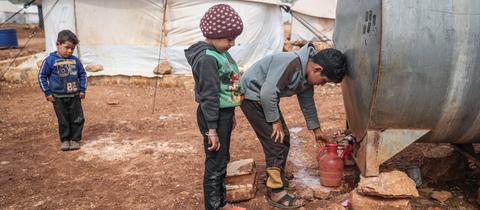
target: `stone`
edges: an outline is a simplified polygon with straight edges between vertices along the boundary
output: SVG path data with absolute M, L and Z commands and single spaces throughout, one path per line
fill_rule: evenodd
M 299 196 L 304 199 L 308 201 L 312 201 L 314 198 L 314 191 L 310 188 L 306 188 L 302 190 L 301 189 Z
M 405 173 L 397 170 L 392 171 L 380 173 L 378 177 L 364 177 L 362 176 L 357 188 L 358 192 L 363 195 L 370 195 L 379 196 L 385 198 L 409 198 L 418 197 L 419 195 L 414 181 L 408 177 Z
M 393 210 L 411 210 L 410 199 L 405 199 L 385 198 L 374 196 L 365 196 L 358 193 L 357 190 L 353 190 L 350 194 L 350 199 L 351 209 L 356 210 L 386 210 L 384 209 Z
M 431 196 L 434 199 L 439 201 L 443 203 L 448 200 L 448 199 L 452 197 L 452 193 L 447 191 L 434 191 Z
M 435 181 L 450 181 L 457 180 L 465 178 L 465 174 L 466 168 L 468 164 L 467 158 L 455 151 L 453 147 L 448 144 L 437 146 L 429 150 L 425 150 L 423 153 L 424 158 L 423 160 L 423 164 L 421 167 L 421 172 L 423 177 L 426 177 Z M 437 163 L 443 163 L 440 165 Z
M 257 175 L 255 161 L 252 159 L 244 159 L 231 162 L 227 165 L 227 174 L 225 180 L 227 192 L 227 200 L 231 202 L 235 202 L 249 200 L 255 197 L 257 186 L 256 177 Z
M 159 64 L 157 65 L 153 71 L 155 74 L 160 75 L 171 74 L 172 72 L 172 68 L 168 60 L 163 59 L 165 60 L 161 60 Z
M 118 105 L 119 103 L 118 99 L 108 99 L 107 102 L 108 105 Z
M 100 64 L 88 64 L 86 65 L 85 66 L 85 70 L 88 72 L 96 72 L 101 71 L 103 70 L 103 66 Z
M 314 193 L 314 197 L 317 199 L 324 200 L 328 199 L 335 195 L 340 194 L 343 188 L 341 187 L 334 188 L 330 187 L 326 187 L 321 185 L 317 186 L 312 188 L 312 189 Z
M 342 194 L 338 194 L 334 195 L 331 199 L 328 200 L 333 202 L 335 203 L 338 203 L 343 205 L 345 203 L 349 204 L 349 200 L 350 194 L 348 193 L 344 193 Z M 346 206 L 348 206 L 347 204 Z

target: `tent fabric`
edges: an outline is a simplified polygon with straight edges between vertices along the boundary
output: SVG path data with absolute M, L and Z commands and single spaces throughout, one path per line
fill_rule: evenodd
M 337 0 L 297 0 L 293 5 L 290 10 L 296 11 L 295 12 L 310 16 L 321 18 L 335 19 Z
M 74 5 L 73 0 L 60 0 L 49 18 L 45 22 L 47 51 L 55 50 L 56 35 L 60 30 L 67 29 L 74 31 L 78 35 L 80 43 L 77 49 L 81 60 L 85 64 L 100 64 L 104 67 L 103 71 L 93 73 L 89 75 L 134 75 L 150 77 L 154 76 L 153 70 L 159 62 L 159 55 L 162 60 L 168 60 L 172 67 L 175 74 L 190 74 L 191 70 L 184 56 L 184 49 L 196 42 L 204 39 L 199 28 L 199 20 L 207 9 L 215 4 L 226 3 L 232 6 L 240 15 L 244 23 L 244 31 L 236 40 L 236 46 L 229 51 L 237 61 L 240 67 L 246 68 L 265 55 L 281 51 L 283 46 L 283 38 L 282 17 L 278 1 L 269 0 L 255 1 L 238 1 L 168 0 L 166 9 L 163 0 L 140 0 L 136 1 L 126 0 L 76 0 Z M 44 12 L 57 0 L 43 0 Z M 162 27 L 165 27 L 165 35 L 162 42 Z M 163 20 L 165 10 L 165 22 Z
M 10 18 L 9 22 L 14 23 L 27 23 L 29 24 L 34 23 L 38 23 L 39 21 L 38 14 L 38 10 L 36 6 L 35 5 L 31 5 L 31 6 L 25 9 L 24 9 L 18 14 L 11 19 Z M 0 0 L 0 23 L 4 22 L 14 14 L 18 11 L 23 8 L 23 4 L 12 4 L 12 3 L 8 1 L 4 1 Z
M 311 25 L 319 32 L 331 40 L 333 35 L 335 23 L 334 19 L 321 18 L 300 14 L 296 14 L 306 21 Z M 291 41 L 304 40 L 310 41 L 312 40 L 316 40 L 317 38 L 312 32 L 307 29 L 304 25 L 294 18 L 292 18 L 291 33 Z
M 335 17 L 337 0 L 324 0 L 320 1 L 316 0 L 297 0 L 291 8 L 292 11 L 305 20 L 317 30 L 328 38 L 332 39 L 335 22 Z M 299 21 L 292 17 L 292 32 L 291 39 L 292 41 L 303 40 L 307 40 L 309 41 L 317 39 L 316 36 L 303 25 Z
M 56 50 L 56 41 L 58 32 L 62 30 L 67 29 L 72 31 L 76 33 L 75 27 L 74 6 L 73 4 L 74 0 L 60 0 L 55 4 L 56 0 L 43 0 L 42 4 L 44 23 L 45 37 L 46 51 L 51 52 Z M 75 53 L 77 56 L 77 49 Z

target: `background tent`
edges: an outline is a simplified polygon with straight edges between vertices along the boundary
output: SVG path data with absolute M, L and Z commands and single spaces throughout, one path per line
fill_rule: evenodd
M 26 23 L 30 24 L 37 23 L 38 25 L 39 20 L 38 15 L 38 11 L 37 6 L 33 5 L 23 10 L 18 14 L 8 21 L 10 23 Z M 23 7 L 23 4 L 12 4 L 11 2 L 4 0 L 0 0 L 0 23 L 4 22 Z
M 93 73 L 89 75 L 137 75 L 150 77 L 154 76 L 153 70 L 159 62 L 159 58 L 167 60 L 171 65 L 175 74 L 192 73 L 184 55 L 184 49 L 197 41 L 204 39 L 198 26 L 201 18 L 207 9 L 215 4 L 226 3 L 232 6 L 240 15 L 244 23 L 244 32 L 236 39 L 236 46 L 231 49 L 230 53 L 238 62 L 240 67 L 246 68 L 265 55 L 281 51 L 283 46 L 283 32 L 282 17 L 278 1 L 272 0 L 245 1 L 167 0 L 140 0 L 136 1 L 126 0 L 42 0 L 44 18 L 51 11 L 45 21 L 46 52 L 55 51 L 56 34 L 61 30 L 69 29 L 77 33 L 81 43 L 77 49 L 77 53 L 84 64 L 101 64 L 105 67 L 103 71 Z M 161 28 L 165 29 L 163 34 Z
M 324 0 L 320 1 L 316 0 L 297 0 L 290 9 L 294 12 L 311 25 L 318 31 L 325 36 L 331 40 L 333 34 L 335 22 L 335 16 L 337 0 Z M 292 18 L 292 30 L 291 41 L 304 40 L 310 41 L 316 38 L 316 36 L 297 20 L 294 18 Z

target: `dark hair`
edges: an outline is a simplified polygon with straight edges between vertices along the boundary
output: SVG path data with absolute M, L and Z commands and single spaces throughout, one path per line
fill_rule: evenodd
M 345 55 L 338 50 L 332 48 L 328 48 L 320 51 L 312 57 L 313 61 L 323 67 L 323 72 L 322 70 L 321 75 L 327 77 L 335 83 L 340 83 L 344 77 L 346 73 L 346 68 L 347 64 Z
M 58 33 L 57 42 L 61 44 L 65 43 L 67 41 L 71 42 L 72 44 L 76 45 L 80 42 L 79 41 L 77 37 L 72 31 L 68 30 L 63 30 Z

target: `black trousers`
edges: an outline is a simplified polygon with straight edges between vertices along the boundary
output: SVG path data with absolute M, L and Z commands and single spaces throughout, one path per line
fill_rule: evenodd
M 53 104 L 55 112 L 57 117 L 59 130 L 60 139 L 63 143 L 63 141 L 80 141 L 82 137 L 83 126 L 85 121 L 83 111 L 81 104 L 81 100 L 79 96 L 75 95 L 74 97 L 55 97 Z
M 197 109 L 197 121 L 199 129 L 203 137 L 205 156 L 205 164 L 203 185 L 204 193 L 205 210 L 216 210 L 226 205 L 226 188 L 224 180 L 225 180 L 227 164 L 230 158 L 229 150 L 231 137 L 234 113 L 235 108 L 223 108 L 219 110 L 219 117 L 217 131 L 220 147 L 219 151 L 208 151 L 208 137 L 206 134 L 208 130 L 207 123 L 199 106 Z
M 270 170 L 268 169 L 273 167 L 281 169 L 282 180 L 285 180 L 284 171 L 289 151 L 290 145 L 290 137 L 288 128 L 284 120 L 282 113 L 280 111 L 280 118 L 284 131 L 285 137 L 284 135 L 283 143 L 279 143 L 275 142 L 271 135 L 273 130 L 272 123 L 267 122 L 262 105 L 258 102 L 249 100 L 244 100 L 241 106 L 243 112 L 250 124 L 253 128 L 257 136 L 261 143 L 265 156 L 267 172 Z M 268 180 L 267 182 L 267 187 L 272 188 L 271 186 L 268 186 Z

